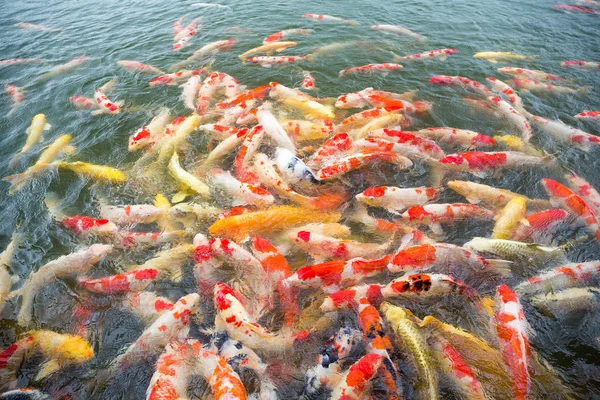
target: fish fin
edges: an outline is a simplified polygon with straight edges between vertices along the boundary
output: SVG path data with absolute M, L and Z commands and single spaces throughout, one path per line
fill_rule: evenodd
M 510 268 L 513 263 L 512 261 L 496 259 L 486 259 L 487 265 L 488 263 L 490 269 L 502 276 L 511 276 L 511 268 Z
M 27 170 L 25 172 L 11 175 L 4 177 L 3 180 L 11 183 L 8 194 L 12 196 L 26 184 L 32 176 L 31 171 Z
M 176 204 L 184 201 L 187 196 L 190 195 L 190 192 L 186 190 L 182 190 L 173 195 L 171 201 L 174 204 Z
M 588 236 L 584 235 L 569 241 L 557 247 L 562 251 L 566 251 L 572 248 L 577 244 L 583 242 L 585 242 L 588 238 Z
M 91 110 L 91 115 L 95 116 L 99 115 L 104 114 L 104 111 L 100 109 L 92 111 Z
M 490 172 L 484 171 L 470 171 L 468 172 L 481 179 L 485 179 L 489 178 L 492 174 Z
M 29 136 L 31 132 L 31 127 L 28 127 L 25 132 L 26 135 Z
M 432 232 L 437 235 L 441 235 L 443 234 L 443 230 L 440 223 L 434 222 L 432 222 L 428 224 L 428 225 Z
M 435 187 L 440 187 L 444 186 L 444 179 L 447 171 L 445 169 L 440 163 L 435 163 L 432 165 L 431 172 L 431 176 L 432 186 Z
M 471 204 L 479 204 L 481 201 L 481 199 L 475 198 L 470 196 L 466 196 L 466 200 Z
M 499 62 L 495 59 L 488 59 L 487 61 L 491 62 L 492 63 L 496 64 Z
M 42 366 L 35 378 L 36 382 L 43 379 L 56 372 L 60 369 L 61 365 L 57 359 L 52 359 L 42 364 Z
M 273 66 L 270 64 L 262 64 L 263 67 L 267 68 L 271 68 Z
M 441 60 L 444 61 L 448 59 L 448 57 L 444 55 L 442 55 L 438 57 L 440 61 Z
M 180 270 L 176 272 L 171 274 L 170 279 L 172 281 L 175 283 L 181 282 L 183 276 L 183 272 Z
M 62 153 L 66 155 L 71 155 L 75 153 L 76 151 L 76 147 L 72 145 L 67 145 L 69 146 L 66 146 L 62 149 Z
M 530 225 L 529 221 L 525 218 L 521 219 L 519 222 L 522 224 L 526 226 L 530 226 Z M 495 216 L 494 218 L 496 218 Z
M 52 125 L 48 123 L 47 122 L 44 126 L 43 130 L 50 130 L 52 126 Z

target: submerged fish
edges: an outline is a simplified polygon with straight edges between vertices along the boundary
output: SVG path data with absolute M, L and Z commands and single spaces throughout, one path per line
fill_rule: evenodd
M 518 60 L 529 61 L 534 59 L 536 57 L 529 56 L 525 56 L 521 55 L 511 52 L 480 52 L 473 55 L 473 57 L 486 60 L 492 63 L 496 63 L 499 61 L 505 61 Z

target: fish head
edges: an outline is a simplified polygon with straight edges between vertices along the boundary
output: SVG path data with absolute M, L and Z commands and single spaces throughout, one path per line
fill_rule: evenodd
M 376 206 L 378 203 L 377 198 L 384 196 L 387 190 L 387 186 L 379 186 L 377 187 L 371 187 L 367 189 L 363 192 L 357 195 L 356 194 L 356 199 L 360 202 L 367 205 Z
M 87 341 L 81 337 L 73 335 L 69 335 L 68 337 L 61 345 L 58 349 L 61 357 L 74 362 L 80 364 L 84 363 L 90 360 L 94 357 L 94 353 L 93 349 Z

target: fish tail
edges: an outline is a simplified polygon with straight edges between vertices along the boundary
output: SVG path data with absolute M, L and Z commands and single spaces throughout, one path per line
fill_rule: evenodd
M 502 276 L 511 276 L 511 270 L 510 266 L 512 265 L 512 261 L 503 260 L 497 259 L 487 259 L 485 260 L 488 265 L 488 269 Z
M 33 175 L 32 173 L 33 171 L 28 170 L 22 173 L 6 176 L 3 180 L 11 183 L 9 190 L 9 195 L 13 195 L 25 185 Z
M 584 86 L 578 89 L 577 90 L 578 93 L 586 93 L 590 91 L 594 87 L 590 86 Z
M 60 210 L 59 204 L 60 200 L 57 194 L 53 192 L 48 192 L 44 198 L 44 202 L 47 208 L 49 213 L 54 220 L 60 221 L 67 216 Z
M 315 60 L 315 54 L 314 54 L 311 53 L 306 55 L 306 61 L 310 62 L 314 62 Z

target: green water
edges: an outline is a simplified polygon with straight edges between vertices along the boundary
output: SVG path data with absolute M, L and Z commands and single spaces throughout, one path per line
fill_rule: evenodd
M 78 152 L 70 158 L 127 169 L 140 155 L 127 152 L 127 138 L 163 105 L 173 109 L 173 115 L 188 115 L 179 98 L 179 87 L 149 87 L 150 75 L 135 75 L 116 66 L 116 60 L 135 60 L 165 69 L 210 41 L 233 38 L 240 40 L 232 50 L 215 56 L 213 69 L 233 75 L 241 84 L 253 87 L 275 81 L 294 88 L 302 81 L 302 69 L 312 72 L 321 97 L 335 96 L 369 87 L 398 92 L 419 89 L 418 99 L 433 102 L 432 114 L 414 121 L 414 128 L 445 126 L 476 130 L 489 136 L 505 128 L 502 123 L 475 112 L 462 102 L 460 90 L 433 86 L 427 80 L 434 75 L 461 75 L 484 83 L 487 76 L 503 78 L 495 69 L 506 65 L 537 69 L 572 79 L 577 86 L 593 86 L 586 95 L 537 96 L 521 93 L 528 112 L 552 119 L 558 119 L 591 133 L 600 134 L 599 126 L 571 118 L 582 110 L 600 110 L 600 72 L 583 72 L 559 67 L 562 60 L 600 61 L 600 16 L 581 14 L 566 14 L 552 9 L 553 1 L 455 1 L 377 2 L 373 1 L 287 2 L 279 1 L 225 2 L 232 10 L 212 8 L 189 8 L 194 1 L 0 1 L 0 59 L 41 57 L 50 62 L 0 67 L 0 82 L 24 87 L 26 99 L 10 117 L 5 117 L 11 107 L 7 95 L 0 100 L 0 177 L 23 170 L 35 161 L 41 148 L 61 134 L 71 133 Z M 69 174 L 48 173 L 38 178 L 13 197 L 7 196 L 8 184 L 0 181 L 0 249 L 7 245 L 15 228 L 27 238 L 16 254 L 11 271 L 23 279 L 46 262 L 74 250 L 80 242 L 49 219 L 43 200 L 48 190 L 59 194 L 62 206 L 69 214 L 97 216 L 97 194 L 121 204 L 151 201 L 153 195 L 132 184 L 123 190 L 91 187 L 90 183 Z M 552 364 L 566 384 L 582 398 L 600 397 L 600 369 L 598 347 L 592 343 L 599 335 L 597 318 L 564 326 L 531 311 L 528 317 L 538 335 L 533 341 L 534 348 Z M 69 370 L 39 387 L 49 392 L 83 398 L 90 397 L 83 384 L 141 332 L 142 327 L 126 313 L 109 312 L 98 317 L 99 332 L 94 345 L 99 357 L 87 366 Z M 561 168 L 509 171 L 485 183 L 536 197 L 545 197 L 539 181 L 542 177 L 560 178 L 567 171 L 573 171 L 600 188 L 600 151 L 585 152 L 557 144 L 537 131 L 532 143 L 560 159 Z M 241 63 L 236 55 L 259 45 L 267 35 L 287 28 L 311 28 L 314 34 L 296 38 L 298 45 L 285 54 L 304 55 L 321 45 L 352 41 L 361 42 L 313 61 L 272 69 Z M 67 332 L 75 328 L 70 316 L 77 297 L 74 285 L 59 283 L 37 298 L 35 312 L 37 327 Z M 403 69 L 391 73 L 339 78 L 338 71 L 352 66 L 393 61 L 393 55 L 407 55 L 439 48 L 456 48 L 460 52 L 444 61 L 406 63 Z M 109 98 L 137 111 L 97 117 L 75 109 L 67 99 L 75 95 L 92 97 L 94 90 L 112 78 L 119 82 Z M 103 398 L 142 398 L 151 374 L 151 366 L 140 366 L 121 375 Z M 17 170 L 8 169 L 8 161 L 22 147 L 32 116 L 43 112 L 53 129 L 45 133 L 45 141 L 23 156 Z M 184 51 L 172 52 L 172 24 L 180 16 L 201 17 L 203 27 Z M 509 51 L 536 57 L 535 61 L 497 65 L 471 57 L 478 51 Z M 48 69 L 82 55 L 92 58 L 83 68 L 40 84 L 34 80 Z M 5 348 L 22 332 L 14 320 L 14 306 L 9 304 L 4 311 L 0 334 L 0 347 Z M 371 24 L 399 24 L 429 38 L 423 43 L 369 29 Z M 569 251 L 572 262 L 600 259 L 600 248 L 591 240 Z M 452 231 L 447 241 L 459 244 L 489 231 L 472 223 Z M 358 21 L 361 25 L 325 24 L 299 18 L 302 13 L 324 13 Z M 27 22 L 65 30 L 59 33 L 19 30 L 13 24 Z M 183 284 L 175 288 L 165 284 L 158 289 L 175 299 L 191 288 Z M 281 385 L 282 397 L 296 398 L 301 384 L 288 382 Z M 409 178 L 413 186 L 428 183 L 426 173 Z M 378 184 L 396 184 L 403 176 L 382 176 Z M 100 265 L 100 271 L 113 271 L 119 260 L 112 259 Z M 357 192 L 369 185 L 357 176 L 353 190 Z M 446 192 L 442 201 L 461 201 L 460 197 Z M 553 388 L 548 387 L 535 398 L 552 397 Z M 308 353 L 303 368 L 314 363 L 314 353 Z M 140 262 L 145 257 L 133 254 L 130 261 Z

